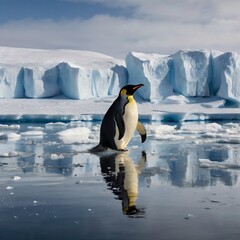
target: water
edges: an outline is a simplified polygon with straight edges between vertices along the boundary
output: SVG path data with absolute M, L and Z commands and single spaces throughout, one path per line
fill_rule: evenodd
M 77 239 L 209 239 L 240 239 L 240 207 L 239 160 L 240 148 L 239 144 L 227 144 L 220 141 L 208 141 L 199 137 L 193 132 L 186 134 L 184 139 L 174 138 L 166 140 L 157 138 L 150 134 L 146 143 L 141 146 L 138 136 L 134 137 L 129 146 L 129 151 L 125 153 L 109 152 L 100 156 L 91 154 L 86 151 L 97 143 L 99 124 L 78 122 L 70 125 L 66 124 L 22 124 L 18 126 L 1 127 L 1 132 L 18 134 L 28 131 L 34 132 L 22 135 L 19 139 L 0 139 L 0 239 L 4 240 Z M 67 128 L 81 126 L 93 129 L 90 141 L 86 141 L 73 138 L 62 139 L 57 137 L 56 133 Z M 215 165 L 201 165 L 199 159 L 207 159 Z

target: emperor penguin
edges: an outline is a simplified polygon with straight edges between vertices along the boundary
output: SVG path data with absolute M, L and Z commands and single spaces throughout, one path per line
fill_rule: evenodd
M 134 92 L 139 88 L 144 86 L 142 83 L 137 85 L 127 85 L 123 87 L 120 91 L 118 96 L 107 111 L 103 119 L 100 130 L 100 143 L 90 151 L 95 152 L 99 152 L 107 150 L 108 148 L 121 151 L 126 151 L 126 147 L 131 139 L 136 129 L 140 133 L 142 142 L 146 141 L 146 131 L 144 127 L 138 120 L 138 111 L 137 104 L 133 96 Z

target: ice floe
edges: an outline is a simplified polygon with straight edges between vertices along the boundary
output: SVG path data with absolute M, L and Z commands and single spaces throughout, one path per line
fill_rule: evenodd
M 22 137 L 20 136 L 22 135 L 13 132 L 9 132 L 11 133 L 0 133 L 0 140 L 17 140 Z
M 22 156 L 20 155 L 22 154 L 16 151 L 8 151 L 10 152 L 6 152 L 0 153 L 0 157 L 9 158 Z
M 35 136 L 39 136 L 39 137 L 43 136 L 44 132 L 43 134 L 43 131 L 39 131 L 35 130 L 37 131 L 31 131 L 21 132 L 21 136 L 28 137 Z
M 56 134 L 63 142 L 67 144 L 76 143 L 83 143 L 81 142 L 87 143 L 92 140 L 89 139 L 90 131 L 90 129 L 86 127 L 78 127 L 76 128 L 72 128 L 64 130 L 61 131 L 56 133 Z

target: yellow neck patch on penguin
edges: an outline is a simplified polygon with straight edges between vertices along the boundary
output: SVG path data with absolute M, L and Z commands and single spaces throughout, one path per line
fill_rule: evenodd
M 131 103 L 134 101 L 135 103 L 135 98 L 134 100 L 133 95 L 129 95 L 127 98 L 130 104 Z

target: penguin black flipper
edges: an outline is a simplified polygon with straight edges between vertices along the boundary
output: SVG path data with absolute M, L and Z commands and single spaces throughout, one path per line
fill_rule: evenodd
M 142 124 L 138 121 L 137 126 L 137 130 L 139 133 L 140 134 L 142 143 L 145 142 L 145 141 L 147 137 L 146 130 Z
M 118 140 L 122 139 L 124 135 L 125 131 L 125 125 L 123 117 L 123 114 L 120 112 L 115 115 L 115 120 L 119 131 L 119 135 Z

